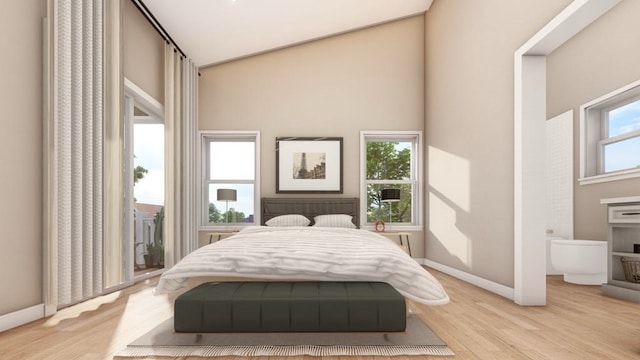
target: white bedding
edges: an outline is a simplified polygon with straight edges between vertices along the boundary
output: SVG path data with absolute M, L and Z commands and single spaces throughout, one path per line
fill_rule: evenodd
M 407 298 L 423 304 L 432 305 L 440 305 L 449 302 L 449 297 L 439 282 L 392 241 L 385 237 L 369 231 L 355 229 L 304 227 L 266 227 L 256 226 L 245 228 L 237 234 L 201 248 L 188 255 L 177 264 L 162 275 L 156 289 L 156 294 L 167 293 L 187 285 L 189 278 L 206 276 L 219 277 L 238 277 L 277 280 L 356 281 L 379 281 L 389 283 Z

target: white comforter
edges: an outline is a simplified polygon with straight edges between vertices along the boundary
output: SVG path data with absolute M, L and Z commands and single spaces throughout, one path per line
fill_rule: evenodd
M 423 304 L 432 305 L 440 305 L 449 302 L 449 297 L 439 282 L 392 241 L 385 237 L 372 232 L 354 229 L 306 227 L 256 227 L 246 227 L 235 235 L 203 247 L 191 253 L 162 275 L 156 289 L 156 294 L 167 293 L 187 285 L 189 278 L 206 276 L 219 277 L 237 277 L 279 280 L 354 281 L 377 281 L 389 283 L 407 298 Z

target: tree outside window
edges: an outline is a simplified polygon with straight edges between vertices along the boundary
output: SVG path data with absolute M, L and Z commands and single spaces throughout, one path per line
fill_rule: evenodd
M 256 204 L 255 199 L 257 188 L 257 179 L 256 174 L 258 173 L 257 154 L 259 133 L 250 131 L 229 132 L 223 131 L 210 131 L 202 134 L 203 153 L 205 154 L 204 165 L 203 207 L 202 221 L 204 226 L 216 226 L 233 224 L 239 226 L 255 224 Z M 218 189 L 232 189 L 236 191 L 237 197 L 235 201 L 224 201 L 216 198 Z
M 413 163 L 417 136 L 383 136 L 379 135 L 369 137 L 365 137 L 365 157 L 366 161 L 365 176 L 367 204 L 367 223 L 373 223 L 379 220 L 389 223 L 414 224 L 414 201 L 416 178 Z M 382 202 L 380 196 L 380 190 L 389 188 L 400 189 L 400 201 L 394 202 Z

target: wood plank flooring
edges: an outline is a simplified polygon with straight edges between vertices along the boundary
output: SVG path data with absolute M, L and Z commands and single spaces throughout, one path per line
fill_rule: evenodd
M 521 307 L 508 300 L 436 271 L 429 270 L 440 280 L 452 299 L 451 303 L 443 306 L 430 307 L 412 304 L 412 309 L 446 342 L 457 355 L 446 359 L 556 359 L 640 359 L 640 305 L 603 296 L 599 286 L 580 286 L 564 283 L 560 276 L 548 277 L 547 307 Z M 157 278 L 153 278 L 122 291 L 104 296 L 61 310 L 55 316 L 0 333 L 0 359 L 10 360 L 75 359 L 112 359 L 116 352 L 172 315 L 169 297 L 152 295 Z M 407 359 L 445 359 L 444 357 L 407 357 Z M 318 358 L 300 357 L 292 360 L 312 360 Z

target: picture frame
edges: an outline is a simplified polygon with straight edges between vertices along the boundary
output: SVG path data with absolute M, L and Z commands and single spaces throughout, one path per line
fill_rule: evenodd
M 343 137 L 276 137 L 276 193 L 343 193 Z

